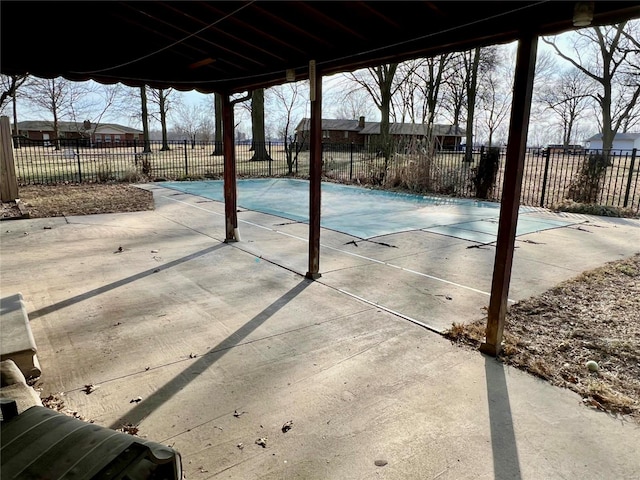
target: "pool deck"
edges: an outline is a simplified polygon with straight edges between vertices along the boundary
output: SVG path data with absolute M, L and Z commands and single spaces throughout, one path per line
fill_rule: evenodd
M 187 478 L 278 479 L 633 479 L 640 470 L 640 427 L 586 407 L 577 394 L 553 386 L 474 351 L 454 346 L 438 333 L 457 323 L 483 318 L 488 299 L 495 249 L 489 244 L 417 228 L 367 239 L 332 229 L 322 229 L 319 280 L 306 280 L 308 227 L 302 222 L 242 208 L 238 214 L 241 242 L 224 244 L 224 205 L 217 201 L 152 184 L 140 186 L 153 192 L 156 208 L 149 212 L 8 221 L 1 223 L 1 296 L 23 293 L 42 369 L 42 395 L 57 393 L 69 409 L 103 426 L 138 425 L 142 436 L 172 446 L 181 453 Z M 550 213 L 540 210 L 526 215 L 548 224 L 560 221 L 564 225 L 523 234 L 517 238 L 510 297 L 514 302 L 535 295 L 586 270 L 640 251 L 640 221 Z M 90 395 L 83 391 L 89 383 L 97 387 Z M 283 433 L 283 425 L 291 420 L 291 429 Z M 266 448 L 255 443 L 264 438 Z

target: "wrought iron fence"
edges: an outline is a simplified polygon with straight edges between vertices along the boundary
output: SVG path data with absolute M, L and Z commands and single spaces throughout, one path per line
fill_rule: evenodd
M 117 181 L 130 183 L 165 180 L 222 179 L 224 167 L 221 145 L 209 142 L 151 142 L 146 146 L 140 142 L 124 142 L 94 146 L 65 139 L 65 144 L 56 149 L 54 141 L 20 140 L 19 148 L 14 148 L 15 165 L 20 185 Z M 415 149 L 397 152 L 385 159 L 381 152 L 356 144 L 323 144 L 322 174 L 325 180 L 413 192 L 477 198 L 482 162 L 489 158 L 489 151 L 483 148 L 470 151 L 440 151 L 429 154 Z M 609 151 L 591 150 L 535 149 L 527 149 L 524 166 L 521 201 L 524 205 L 548 207 L 566 200 L 640 210 L 640 168 L 636 149 Z M 309 151 L 296 143 L 287 148 L 282 143 L 269 142 L 252 147 L 248 142 L 234 145 L 237 177 L 268 177 L 291 176 L 309 178 Z M 505 149 L 500 149 L 485 197 L 489 200 L 500 201 L 504 176 Z

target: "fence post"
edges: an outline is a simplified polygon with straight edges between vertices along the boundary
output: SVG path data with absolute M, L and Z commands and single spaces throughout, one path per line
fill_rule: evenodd
M 135 137 L 133 140 L 134 154 L 138 153 L 137 152 L 137 140 Z
M 294 142 L 295 148 L 295 152 L 296 152 L 295 157 L 295 161 L 296 177 L 298 174 L 298 155 L 299 149 L 297 143 L 298 142 Z
M 543 179 L 540 204 L 540 207 L 544 207 L 545 196 L 547 183 L 549 166 L 550 162 L 550 153 L 551 149 L 547 148 L 545 155 L 545 165 Z
M 268 176 L 271 177 L 272 175 L 272 166 L 273 160 L 271 156 L 271 141 L 269 141 L 268 144 L 268 160 L 267 158 L 268 166 Z
M 635 161 L 637 150 L 635 147 L 632 151 L 631 161 L 629 171 L 629 177 L 628 177 L 623 206 L 625 209 L 628 205 L 629 197 L 635 165 Z
M 353 179 L 353 150 L 354 144 L 352 141 L 350 144 L 350 169 L 349 180 L 352 181 Z
M 19 198 L 19 192 L 16 171 L 9 116 L 0 116 L 0 196 L 2 201 L 13 201 Z
M 78 169 L 78 182 L 82 184 L 81 158 L 80 160 L 80 144 L 79 139 L 76 139 L 76 153 Z
M 187 141 L 185 138 L 184 143 L 184 151 L 185 169 L 185 177 L 188 176 L 188 156 Z

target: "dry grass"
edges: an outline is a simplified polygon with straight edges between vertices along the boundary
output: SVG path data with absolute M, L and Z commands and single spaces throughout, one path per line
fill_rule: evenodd
M 503 351 L 498 359 L 503 362 L 542 378 L 557 386 L 570 389 L 581 395 L 585 404 L 611 414 L 629 417 L 640 423 L 640 253 L 626 259 L 609 263 L 599 268 L 586 272 L 540 295 L 515 304 L 510 308 L 506 321 Z M 484 339 L 485 321 L 479 321 L 469 325 L 455 324 L 446 334 L 447 338 L 461 345 L 478 347 Z M 590 371 L 585 365 L 588 360 L 597 361 L 599 371 Z

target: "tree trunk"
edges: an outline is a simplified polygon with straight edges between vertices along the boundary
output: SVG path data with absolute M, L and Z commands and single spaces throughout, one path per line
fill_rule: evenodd
M 474 51 L 470 66 L 468 63 L 466 66 L 469 70 L 468 74 L 467 91 L 467 110 L 466 133 L 466 146 L 465 161 L 470 162 L 473 160 L 472 154 L 473 148 L 473 127 L 477 85 L 477 75 L 480 58 L 481 47 L 477 47 Z
M 150 138 L 149 134 L 148 117 L 147 103 L 146 86 L 140 86 L 141 104 L 142 119 L 143 129 L 143 138 L 144 146 L 143 153 L 151 153 Z
M 271 161 L 272 159 L 266 149 L 266 142 L 264 116 L 264 89 L 257 89 L 252 92 L 251 100 L 252 120 L 252 142 L 254 154 L 250 161 Z
M 163 89 L 158 89 L 158 99 L 160 114 L 160 118 L 162 134 L 162 144 L 161 151 L 169 151 L 170 149 L 168 144 L 167 125 L 167 119 L 166 96 Z
M 381 110 L 380 135 L 380 149 L 384 157 L 386 168 L 390 158 L 392 149 L 390 131 L 390 112 L 393 82 L 398 64 L 394 63 L 392 64 L 376 67 L 375 71 L 377 75 L 380 89 L 381 99 L 380 112 Z
M 14 148 L 18 149 L 21 148 L 20 144 L 18 124 L 17 110 L 16 103 L 17 105 L 16 98 L 16 93 L 14 89 L 12 100 L 13 111 L 14 131 Z
M 215 121 L 214 148 L 212 156 L 218 156 L 223 155 L 222 141 L 223 137 L 222 116 L 222 99 L 219 93 L 214 93 Z

